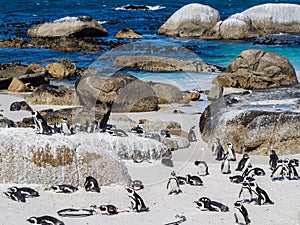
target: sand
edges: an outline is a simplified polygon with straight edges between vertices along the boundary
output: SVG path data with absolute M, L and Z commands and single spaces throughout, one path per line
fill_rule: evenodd
M 42 185 L 27 184 L 25 185 L 35 188 L 39 191 L 41 196 L 37 198 L 28 199 L 26 203 L 16 202 L 0 194 L 0 225 L 30 224 L 25 220 L 31 216 L 52 215 L 62 220 L 68 225 L 95 225 L 104 224 L 157 225 L 175 221 L 175 215 L 185 215 L 188 220 L 182 224 L 213 225 L 226 224 L 235 224 L 233 203 L 238 199 L 238 195 L 241 185 L 229 182 L 229 176 L 238 174 L 235 170 L 238 162 L 231 163 L 232 174 L 228 175 L 220 174 L 220 162 L 215 160 L 208 146 L 201 139 L 197 128 L 197 142 L 191 143 L 190 147 L 173 152 L 174 168 L 163 166 L 159 161 L 145 162 L 138 164 L 128 161 L 124 161 L 133 180 L 138 179 L 144 183 L 145 188 L 138 192 L 142 197 L 149 208 L 149 212 L 125 212 L 112 216 L 98 215 L 82 218 L 63 218 L 58 216 L 56 212 L 64 208 L 87 208 L 91 205 L 112 204 L 121 209 L 128 209 L 130 201 L 124 186 L 113 185 L 101 187 L 101 193 L 88 193 L 82 188 L 71 194 L 60 194 L 44 190 L 46 187 Z M 268 156 L 261 156 L 251 155 L 252 165 L 263 168 L 267 174 L 256 179 L 259 186 L 267 192 L 275 204 L 259 206 L 253 203 L 245 204 L 252 224 L 259 225 L 300 225 L 300 200 L 299 181 L 291 181 L 287 180 L 272 182 L 270 176 L 270 170 L 268 164 Z M 177 104 L 162 106 L 158 112 L 140 113 L 123 113 L 135 122 L 142 118 L 151 120 L 168 121 L 173 120 L 181 123 L 183 130 L 188 131 L 192 125 L 198 126 L 200 113 L 205 107 L 205 102 L 198 102 L 189 107 L 183 107 Z M 196 174 L 198 169 L 194 164 L 194 160 L 205 160 L 209 167 L 209 175 L 202 178 L 204 185 L 200 186 L 181 185 L 182 194 L 169 196 L 166 187 L 171 171 L 176 171 L 177 175 Z M 222 213 L 200 211 L 193 202 L 204 196 L 208 197 L 213 200 L 221 202 L 229 207 L 231 211 Z M 16 97 L 9 95 L 0 95 L 0 108 L 3 114 L 11 119 L 17 119 L 22 115 L 26 116 L 28 112 L 9 112 L 8 108 L 11 101 L 20 100 L 22 96 Z M 0 184 L 0 192 L 6 191 L 12 184 Z M 181 109 L 185 114 L 173 114 L 174 109 Z M 300 154 L 291 156 L 279 156 L 281 157 L 300 158 Z M 239 161 L 242 155 L 237 155 Z M 15 184 L 20 187 L 25 184 Z

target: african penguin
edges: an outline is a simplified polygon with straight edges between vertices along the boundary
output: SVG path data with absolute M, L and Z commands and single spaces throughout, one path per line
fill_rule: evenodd
M 206 197 L 201 197 L 198 201 L 194 201 L 197 205 L 200 210 L 203 211 L 221 212 L 225 212 L 229 211 L 229 207 L 221 203 L 216 201 L 212 201 L 212 200 Z
M 198 175 L 199 174 L 201 176 L 205 176 L 209 174 L 208 170 L 208 166 L 206 162 L 204 161 L 195 161 L 194 165 L 195 164 L 198 168 L 199 167 Z
M 32 113 L 33 120 L 34 122 L 35 128 L 34 128 L 37 133 L 42 134 L 52 134 L 52 130 L 50 126 L 47 123 L 45 119 L 41 116 L 39 112 L 35 111 L 30 112 Z
M 201 186 L 203 185 L 203 181 L 202 180 L 199 176 L 193 175 L 193 176 L 188 174 L 187 176 L 186 174 L 186 183 L 191 185 L 194 186 Z
M 273 169 L 271 175 L 272 181 L 279 180 L 283 180 L 285 175 L 288 175 L 289 173 L 289 169 L 287 165 L 282 161 L 284 160 L 278 160 L 276 168 Z
M 216 160 L 221 161 L 223 159 L 224 155 L 224 150 L 220 142 L 219 138 L 216 138 L 216 139 L 213 145 L 212 149 L 213 155 L 216 155 Z
M 85 189 L 87 192 L 91 191 L 89 192 L 100 192 L 100 188 L 96 179 L 90 176 L 86 177 L 86 180 L 84 184 Z
M 188 138 L 189 142 L 193 142 L 197 141 L 194 129 L 195 127 L 196 126 L 192 126 L 189 131 L 188 136 Z
M 173 194 L 177 194 L 176 195 L 182 192 L 180 188 L 179 182 L 174 171 L 171 174 L 171 176 L 168 181 L 167 185 L 167 189 L 171 190 L 169 191 L 169 195 L 175 193 Z
M 28 222 L 32 224 L 50 225 L 64 225 L 64 222 L 59 220 L 54 217 L 46 215 L 47 216 L 35 217 L 31 217 L 27 219 Z
M 249 181 L 249 184 L 254 194 L 255 193 L 257 196 L 256 202 L 258 205 L 269 204 L 274 204 L 274 203 L 269 197 L 266 191 L 259 187 L 255 181 L 251 181 L 250 183 Z
M 289 162 L 287 164 L 289 170 L 288 171 L 288 177 L 291 181 L 291 179 L 295 180 L 299 179 L 299 176 L 297 171 L 292 160 L 289 160 Z
M 273 170 L 277 167 L 278 159 L 279 159 L 277 155 L 275 150 L 271 150 L 270 156 L 269 157 L 269 161 L 270 169 Z
M 131 188 L 127 188 L 128 196 L 130 197 L 131 201 L 131 206 L 132 210 L 136 211 L 137 212 L 148 211 L 149 209 L 145 204 L 143 200 L 140 195 L 139 195 Z
M 64 117 L 61 122 L 61 129 L 60 129 L 62 134 L 65 135 L 70 135 L 71 133 L 70 126 L 66 117 Z
M 16 192 L 9 191 L 2 193 L 7 197 L 13 200 L 14 201 L 21 202 L 25 203 L 26 201 L 26 196 L 20 192 Z
M 101 205 L 100 204 L 99 209 L 101 213 L 101 214 L 106 215 L 114 215 L 118 214 L 118 211 L 116 206 L 109 204 L 107 205 Z
M 78 190 L 78 188 L 71 185 L 65 184 L 61 184 L 63 185 L 55 185 L 51 186 L 51 190 L 52 189 L 57 193 L 72 193 Z
M 234 150 L 232 142 L 228 142 L 227 145 L 228 160 L 231 161 L 236 161 L 236 157 L 235 150 Z
M 95 120 L 96 121 L 91 122 L 90 133 L 95 133 L 99 131 L 99 122 Z
M 180 176 L 176 176 L 177 179 L 179 183 L 179 185 L 182 185 L 187 184 L 186 179 L 186 177 Z
M 8 189 L 12 192 L 19 192 L 25 196 L 26 198 L 29 197 L 38 197 L 40 196 L 38 192 L 35 190 L 29 187 L 23 187 L 19 188 L 14 186 L 9 188 Z
M 229 178 L 230 182 L 234 183 L 238 183 L 236 184 L 241 183 L 244 181 L 244 176 L 242 175 L 237 175 L 233 176 L 230 176 Z
M 241 202 L 242 201 L 236 201 L 234 205 L 235 210 L 234 215 L 236 224 L 241 225 L 250 225 L 251 219 L 250 221 L 248 213 L 246 209 Z
M 244 154 L 243 155 L 243 156 L 241 160 L 240 160 L 236 169 L 236 171 L 242 171 L 247 168 L 250 167 L 251 167 L 250 160 L 250 155 L 246 153 Z
M 231 173 L 230 168 L 230 163 L 227 157 L 228 154 L 226 153 L 224 157 L 223 161 L 221 165 L 221 172 L 224 174 L 229 174 Z

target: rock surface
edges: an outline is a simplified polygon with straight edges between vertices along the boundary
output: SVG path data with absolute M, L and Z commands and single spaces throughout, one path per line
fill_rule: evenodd
M 34 38 L 41 37 L 100 37 L 108 35 L 106 29 L 101 25 L 94 19 L 87 16 L 82 16 L 80 17 L 67 17 L 56 20 L 52 22 L 48 22 L 43 24 L 38 25 L 28 30 L 27 35 L 29 37 L 36 37 Z
M 22 82 L 22 81 L 17 78 L 13 78 L 13 79 L 10 84 L 8 88 L 8 91 L 15 92 L 24 92 L 30 89 Z
M 132 56 L 126 55 L 128 56 L 117 56 L 115 59 L 114 65 L 120 68 L 126 68 L 138 70 L 142 70 L 160 72 L 176 71 L 197 72 L 219 72 L 220 70 L 218 67 L 211 65 L 204 63 L 206 62 L 201 61 L 189 60 L 185 60 L 174 58 L 158 56 Z
M 98 180 L 99 185 L 120 184 L 128 184 L 131 180 L 126 167 L 112 148 L 112 143 L 118 143 L 123 141 L 116 138 L 110 139 L 104 134 L 81 134 L 70 136 L 65 136 L 58 134 L 50 136 L 44 135 L 38 135 L 34 133 L 33 129 L 19 128 L 14 129 L 10 128 L 8 133 L 8 129 L 0 129 L 0 167 L 0 183 L 26 183 L 50 185 L 66 183 L 82 187 L 86 176 L 93 176 Z M 119 148 L 125 151 L 126 145 L 124 145 Z
M 137 33 L 131 29 L 127 28 L 123 28 L 125 29 L 121 29 L 120 32 L 119 30 L 115 36 L 116 38 L 123 39 L 138 39 L 143 37 L 142 35 Z
M 72 105 L 76 104 L 75 91 L 71 90 L 68 88 L 63 86 L 59 87 L 45 84 L 40 86 L 29 96 L 25 97 L 26 101 L 30 104 L 34 104 L 55 105 Z
M 294 84 L 298 83 L 296 73 L 291 63 L 285 57 L 271 52 L 267 52 L 262 50 L 245 50 L 226 68 L 225 72 L 218 75 L 215 81 L 219 85 L 223 87 L 231 87 L 249 89 L 277 87 L 284 85 Z
M 203 140 L 207 142 L 211 147 L 217 136 L 221 141 L 224 147 L 229 140 L 233 143 L 235 150 L 239 153 L 247 152 L 264 154 L 268 155 L 270 150 L 274 149 L 278 154 L 288 154 L 299 153 L 300 137 L 300 110 L 299 106 L 300 94 L 300 84 L 276 88 L 254 90 L 251 94 L 245 92 L 227 95 L 211 103 L 205 110 L 201 116 L 200 121 L 200 130 Z
M 185 37 L 188 36 L 192 36 L 203 37 L 210 36 L 211 31 L 213 26 L 220 20 L 220 16 L 218 11 L 214 9 L 209 6 L 195 3 L 189 4 L 184 6 L 173 14 L 158 30 L 158 34 L 164 35 Z
M 244 11 L 238 14 L 233 15 L 218 24 L 215 29 L 216 31 L 215 37 L 219 38 L 230 39 L 244 39 L 256 37 L 267 37 L 272 34 L 289 33 L 291 34 L 300 33 L 300 21 L 299 17 L 300 9 L 300 5 L 292 4 L 277 3 L 275 4 L 266 4 L 255 6 Z
M 152 82 L 147 83 L 152 87 L 155 92 L 155 93 L 158 98 L 158 102 L 159 104 L 163 104 L 176 103 L 182 100 L 182 94 L 181 90 L 177 87 L 173 85 L 162 83 Z
M 116 112 L 135 112 L 152 111 L 158 109 L 158 101 L 154 91 L 146 82 L 141 81 L 134 77 L 127 74 L 117 73 L 108 78 L 100 75 L 88 74 L 82 77 L 80 81 L 76 84 L 76 92 L 82 105 L 93 106 L 101 104 L 108 105 L 112 106 L 112 110 Z
M 34 71 L 28 70 L 28 67 L 18 62 L 12 62 L 14 63 L 6 64 L 0 64 L 0 89 L 8 89 L 9 86 L 14 78 L 16 78 L 24 83 L 24 84 L 29 83 L 33 86 L 39 86 L 39 85 L 48 83 L 49 81 L 45 79 L 45 72 L 39 73 L 29 73 Z

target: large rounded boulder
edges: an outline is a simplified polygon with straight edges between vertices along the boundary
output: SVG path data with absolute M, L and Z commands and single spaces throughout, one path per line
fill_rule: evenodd
M 52 22 L 48 22 L 43 24 L 40 24 L 28 30 L 27 35 L 28 37 L 32 37 L 36 38 L 40 37 L 44 38 L 49 37 L 55 37 L 53 38 L 60 37 L 98 37 L 107 36 L 108 34 L 105 28 L 94 19 L 90 17 L 86 16 L 82 16 L 80 17 L 67 17 L 56 20 Z
M 251 19 L 252 25 L 256 30 L 258 30 L 261 35 L 265 36 L 269 34 L 286 33 L 300 33 L 300 20 L 299 16 L 300 12 L 300 5 L 294 4 L 289 4 L 282 3 L 278 4 L 266 4 L 255 6 L 243 12 L 245 16 Z
M 215 81 L 222 87 L 229 87 L 251 89 L 277 87 L 285 85 L 294 84 L 298 83 L 296 74 L 295 70 L 291 64 L 288 59 L 278 54 L 261 50 L 245 50 L 226 68 L 225 72 L 219 75 L 218 76 Z
M 205 109 L 200 119 L 200 130 L 202 139 L 207 142 L 209 146 L 212 146 L 216 138 L 219 138 L 224 148 L 229 141 L 233 143 L 236 152 L 241 153 L 250 152 L 268 155 L 270 151 L 274 149 L 278 153 L 283 155 L 300 153 L 299 149 L 300 141 L 300 113 L 298 105 L 299 104 L 300 88 L 299 84 L 289 86 L 276 88 L 269 88 L 256 90 L 232 94 L 224 96 L 213 102 Z
M 210 36 L 211 30 L 214 25 L 220 20 L 220 16 L 218 11 L 209 6 L 196 3 L 192 3 L 194 4 L 189 4 L 184 6 L 173 14 L 158 30 L 158 34 L 172 36 L 178 36 L 182 37 L 191 36 L 203 37 Z
M 53 136 L 35 134 L 34 129 L 22 128 L 8 128 L 0 130 L 0 183 L 26 183 L 50 185 L 66 183 L 82 187 L 86 176 L 92 176 L 96 178 L 100 185 L 119 184 L 127 184 L 131 181 L 126 167 L 114 150 L 108 150 L 110 144 L 107 140 L 107 137 L 101 137 L 96 134 L 78 134 L 70 136 L 66 136 L 59 134 L 51 135 Z

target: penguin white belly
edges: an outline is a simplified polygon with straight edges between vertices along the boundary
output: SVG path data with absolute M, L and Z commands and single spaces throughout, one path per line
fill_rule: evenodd
M 67 135 L 70 134 L 70 131 L 66 123 L 62 123 L 62 130 L 61 128 L 62 133 Z
M 198 175 L 199 174 L 200 176 L 204 176 L 207 175 L 207 167 L 202 163 L 198 165 L 199 169 Z
M 235 215 L 237 222 L 237 224 L 246 225 L 246 223 L 245 219 L 243 215 L 240 211 L 241 210 L 237 209 L 235 211 Z
M 230 169 L 230 165 L 228 160 L 227 159 L 223 161 L 221 168 L 221 172 L 227 174 L 225 173 L 229 173 Z
M 169 190 L 172 191 L 177 191 L 179 189 L 176 179 L 170 179 L 169 182 Z
M 252 194 L 251 190 L 250 190 L 247 188 L 242 188 L 241 199 L 243 201 L 251 201 L 252 198 Z

